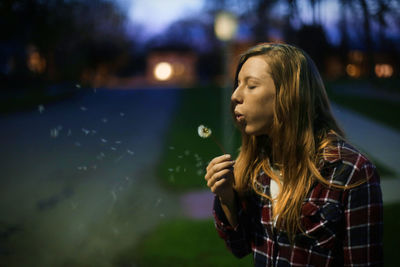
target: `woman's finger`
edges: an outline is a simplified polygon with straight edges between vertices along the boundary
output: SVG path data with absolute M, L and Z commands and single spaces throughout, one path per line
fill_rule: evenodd
M 232 170 L 230 169 L 224 169 L 214 174 L 207 182 L 207 186 L 211 188 L 215 183 L 223 178 L 224 178 L 228 179 L 232 172 Z
M 224 169 L 228 169 L 232 170 L 232 168 L 235 162 L 233 161 L 227 161 L 220 163 L 216 164 L 211 168 L 208 170 L 205 176 L 205 179 L 208 180 L 216 173 Z
M 231 158 L 232 157 L 228 154 L 225 154 L 218 157 L 216 157 L 208 164 L 207 168 L 207 171 L 214 166 L 214 165 L 224 161 L 230 160 Z
M 223 179 L 217 181 L 210 189 L 214 194 L 218 194 L 219 189 L 220 189 L 229 183 L 229 180 L 225 178 L 221 178 Z

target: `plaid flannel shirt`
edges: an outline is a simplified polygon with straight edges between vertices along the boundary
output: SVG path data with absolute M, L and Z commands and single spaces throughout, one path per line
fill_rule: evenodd
M 323 177 L 333 183 L 344 185 L 349 185 L 368 178 L 366 182 L 356 187 L 345 190 L 326 186 L 316 181 L 302 205 L 301 221 L 306 233 L 297 233 L 293 244 L 290 243 L 285 232 L 275 229 L 273 223 L 271 201 L 252 192 L 245 200 L 240 200 L 236 195 L 238 211 L 238 225 L 234 230 L 229 224 L 222 209 L 218 197 L 215 197 L 213 212 L 217 231 L 220 236 L 234 255 L 240 258 L 252 252 L 255 266 L 383 266 L 383 211 L 380 179 L 375 167 L 368 159 L 347 143 L 337 140 L 334 149 L 330 149 L 328 157 L 324 157 L 320 171 Z M 261 172 L 256 182 L 266 195 L 270 195 L 270 178 Z

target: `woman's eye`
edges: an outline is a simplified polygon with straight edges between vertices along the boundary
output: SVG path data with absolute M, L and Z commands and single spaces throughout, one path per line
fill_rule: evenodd
M 248 85 L 248 88 L 251 89 L 257 88 L 256 87 L 256 85 Z

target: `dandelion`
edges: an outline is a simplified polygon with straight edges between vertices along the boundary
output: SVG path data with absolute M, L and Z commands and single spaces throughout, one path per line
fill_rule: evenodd
M 209 128 L 203 125 L 199 125 L 197 131 L 198 129 L 198 133 L 201 138 L 206 138 L 211 137 L 213 140 L 219 147 L 224 154 L 226 154 L 225 150 L 221 144 L 213 137 L 211 128 Z
M 198 128 L 198 133 L 201 138 L 206 138 L 210 137 L 212 133 L 211 129 L 203 125 L 200 125 Z

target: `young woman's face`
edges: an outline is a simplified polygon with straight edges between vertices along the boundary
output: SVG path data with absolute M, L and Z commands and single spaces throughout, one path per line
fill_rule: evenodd
M 270 69 L 263 56 L 254 56 L 247 59 L 243 65 L 238 75 L 238 85 L 232 95 L 231 99 L 234 105 L 234 110 L 236 121 L 243 127 L 245 134 L 257 136 L 267 134 L 268 136 L 273 120 L 275 95 L 276 89 L 272 78 L 270 75 Z

